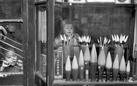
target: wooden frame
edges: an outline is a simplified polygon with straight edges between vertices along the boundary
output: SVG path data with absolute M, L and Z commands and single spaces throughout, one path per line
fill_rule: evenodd
M 45 76 L 44 78 L 41 74 L 40 68 L 41 70 L 39 63 L 40 65 L 41 58 L 40 60 L 41 48 L 41 43 L 42 42 L 38 41 L 38 34 L 39 36 L 38 29 L 38 12 L 40 7 L 42 6 L 47 7 L 47 2 L 43 1 L 45 2 L 41 1 L 43 2 L 35 2 L 35 6 L 36 10 L 35 8 L 36 12 L 35 10 L 36 14 L 36 26 L 35 33 L 36 37 L 35 35 L 36 38 L 35 39 L 36 47 L 35 56 L 36 54 L 35 59 L 36 63 L 35 64 L 35 83 L 37 86 L 46 85 L 47 84 L 46 81 Z M 44 9 L 47 11 L 47 8 Z
M 24 62 L 25 69 L 24 70 L 24 75 L 25 73 L 24 79 L 25 77 L 24 82 L 24 86 L 34 86 L 34 80 L 35 82 L 34 78 L 34 74 L 35 70 L 34 72 L 35 64 L 35 21 L 34 23 L 35 19 L 35 13 L 34 0 L 23 0 L 24 5 L 24 9 L 22 10 L 24 10 L 23 17 L 24 21 L 24 25 L 25 31 L 24 30 L 25 34 L 26 34 L 24 40 L 25 38 L 24 45 L 25 43 L 25 48 L 24 46 L 26 53 L 25 52 L 26 60 Z
M 28 0 L 21 0 L 22 2 L 21 2 L 23 6 L 22 6 L 22 14 L 21 15 L 22 16 L 22 19 L 2 19 L 0 20 L 1 23 L 22 23 L 22 28 L 24 28 L 23 31 L 25 34 L 24 34 L 24 41 L 23 42 L 24 49 L 23 50 L 25 50 L 25 55 L 24 55 L 25 58 L 23 59 L 24 60 L 23 63 L 24 65 L 23 65 L 24 70 L 23 70 L 24 71 L 18 74 L 15 73 L 15 74 L 13 74 L 9 76 L 4 78 L 0 77 L 0 81 L 1 81 L 0 85 L 23 85 L 23 86 L 28 86 L 27 84 L 28 81 L 27 80 L 29 80 L 27 78 L 28 73 L 30 73 L 30 70 L 33 70 L 33 69 L 28 70 L 29 68 L 28 67 L 29 66 L 29 61 L 28 60 L 30 59 L 28 58 L 29 56 L 28 56 L 28 52 L 27 52 L 28 51 L 28 42 L 30 42 L 28 40 L 29 37 L 28 37 L 28 31 L 29 31 L 28 28 L 30 28 L 28 27 L 28 17 L 29 15 L 28 15 L 28 8 L 27 7 L 28 7 Z M 34 76 L 29 76 L 29 78 Z M 29 75 L 32 75 L 34 73 L 32 72 L 32 74 Z M 31 86 L 32 85 L 33 86 L 31 82 L 31 85 L 28 85 Z M 32 18 L 33 20 L 34 18 Z M 30 1 L 33 1 L 33 0 Z M 32 68 L 32 67 L 29 67 Z M 29 72 L 26 72 L 29 71 Z M 32 3 L 32 2 L 31 2 Z M 32 6 L 32 5 L 31 5 Z
M 48 24 L 47 22 L 48 27 L 46 28 L 48 28 L 47 33 L 48 33 L 47 40 L 47 46 L 46 44 L 47 48 L 47 72 L 46 76 L 47 74 L 46 79 L 47 77 L 46 81 L 42 78 L 44 77 L 40 77 L 42 76 L 40 75 L 36 72 L 35 75 L 35 84 L 39 86 L 39 85 L 43 85 L 44 83 L 48 86 L 52 86 L 54 76 L 53 78 L 53 74 L 54 72 L 53 69 L 53 63 L 52 63 L 54 60 L 53 56 L 53 52 L 54 46 L 53 48 L 54 34 L 54 5 L 55 1 L 53 0 L 48 0 L 50 1 L 45 2 L 47 1 L 35 2 L 35 5 L 45 5 L 47 8 L 47 14 L 48 18 L 47 16 L 48 20 L 47 18 Z M 39 60 L 38 56 L 36 54 L 36 60 L 38 60 L 37 62 L 39 62 Z M 38 67 L 37 63 L 36 64 L 35 66 Z M 38 70 L 36 67 L 36 71 L 37 71 Z M 38 46 L 37 49 L 39 50 Z M 37 14 L 36 15 L 37 17 Z M 37 37 L 36 38 L 37 40 Z

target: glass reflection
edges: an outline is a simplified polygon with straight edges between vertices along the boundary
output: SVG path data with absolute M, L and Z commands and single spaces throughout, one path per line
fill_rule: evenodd
M 23 33 L 21 28 L 21 24 L 17 23 L 0 23 L 0 71 L 4 73 L 0 73 L 0 76 L 3 77 L 5 76 L 5 72 L 13 73 L 22 72 L 23 70 L 23 52 L 24 52 L 22 48 L 23 44 L 22 43 Z

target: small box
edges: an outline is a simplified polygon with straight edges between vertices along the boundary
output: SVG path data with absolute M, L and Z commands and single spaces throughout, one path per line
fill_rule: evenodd
M 116 1 L 114 0 L 87 0 L 87 2 L 107 2 L 105 3 L 109 2 L 114 3 Z
M 68 0 L 68 2 L 73 3 L 86 3 L 86 0 Z
M 34 0 L 37 1 L 48 1 L 46 0 Z
M 54 78 L 55 80 L 59 80 L 63 79 L 63 52 L 60 50 L 54 50 L 54 60 L 55 58 L 54 63 Z
M 131 0 L 115 0 L 115 3 L 118 4 L 131 4 Z
M 63 0 L 55 0 L 55 2 L 63 2 Z

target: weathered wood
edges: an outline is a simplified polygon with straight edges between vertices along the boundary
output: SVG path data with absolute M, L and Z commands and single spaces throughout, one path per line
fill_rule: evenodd
M 137 82 L 123 82 L 125 83 L 121 82 L 87 82 L 83 81 L 77 82 L 70 82 L 72 81 L 68 82 L 62 81 L 63 82 L 59 81 L 54 81 L 53 85 L 56 86 L 81 86 L 86 85 L 90 86 L 94 85 L 99 86 L 116 86 L 114 85 L 121 86 L 136 86 Z
M 1 18 L 0 23 L 23 23 L 23 20 L 21 19 L 2 19 Z
M 26 26 L 27 30 L 27 41 L 28 47 L 27 45 L 28 49 L 27 52 L 29 52 L 25 55 L 27 55 L 27 78 L 28 80 L 27 85 L 30 86 L 34 86 L 34 79 L 35 65 L 35 28 L 36 30 L 35 25 L 35 11 L 34 0 L 27 0 L 26 4 L 28 5 L 26 7 L 27 13 L 26 17 L 27 15 L 28 17 L 26 25 L 28 26 Z
M 22 0 L 3 0 L 5 1 L 1 1 L 0 6 L 0 12 L 1 16 L 0 14 L 0 19 L 17 19 L 21 18 L 21 14 L 22 12 L 21 11 L 22 7 L 21 9 Z
M 26 86 L 27 86 L 27 82 L 28 82 L 27 78 L 28 72 L 27 73 L 28 68 L 28 64 L 29 66 L 28 62 L 29 64 L 28 59 L 28 0 L 22 0 L 22 7 L 23 5 L 22 9 L 23 13 L 22 14 L 23 22 L 24 22 L 22 26 L 23 29 L 24 27 L 23 31 L 24 35 L 24 42 L 23 40 L 24 47 L 23 47 L 25 52 L 24 55 L 25 53 L 24 57 L 25 57 L 23 62 L 23 66 L 24 70 L 23 69 L 24 75 L 23 79 L 24 77 L 23 81 L 23 85 Z
M 47 84 L 48 86 L 52 86 L 52 84 L 54 77 L 54 65 L 53 64 L 54 60 L 54 56 L 53 51 L 54 47 L 53 42 L 54 44 L 54 7 L 55 1 L 53 0 L 48 0 L 48 34 L 47 47 L 48 51 L 47 49 L 47 63 L 48 61 L 47 66 Z
M 0 85 L 23 85 L 23 76 L 25 75 L 21 74 L 15 74 L 5 77 L 0 77 Z
M 47 82 L 46 84 L 46 79 L 42 78 L 44 77 L 40 75 L 42 74 L 36 73 L 35 74 L 35 84 L 38 86 L 46 86 Z

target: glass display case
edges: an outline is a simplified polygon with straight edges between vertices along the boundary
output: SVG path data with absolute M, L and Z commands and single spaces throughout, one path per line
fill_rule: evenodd
M 136 84 L 136 77 L 135 79 L 136 74 L 134 68 L 134 62 L 135 64 L 134 58 L 136 58 L 133 53 L 134 51 L 133 47 L 134 45 L 134 40 L 136 39 L 134 31 L 136 30 L 135 25 L 136 25 L 135 20 L 136 13 L 135 10 L 135 4 L 131 3 L 124 3 L 120 4 L 111 0 L 114 2 L 106 2 L 108 1 L 102 2 L 101 1 L 95 2 L 87 2 L 83 0 L 78 1 L 72 0 L 68 0 L 68 2 L 55 2 L 54 27 L 54 53 L 55 55 L 53 59 L 54 59 L 54 76 L 53 85 L 81 85 L 100 84 L 98 85 L 107 84 Z M 60 59 L 59 61 L 56 59 Z
M 116 84 L 129 85 L 137 85 L 136 78 L 136 51 L 135 45 L 136 43 L 136 5 L 131 1 L 124 3 L 118 3 L 113 0 L 109 2 L 106 1 L 102 2 L 92 2 L 89 0 L 80 0 L 80 2 L 75 0 L 56 0 L 50 1 L 36 1 L 35 8 L 36 6 L 36 65 L 36 69 L 35 78 L 37 86 L 46 84 L 50 86 L 53 85 L 57 86 L 64 85 L 81 85 L 79 86 L 88 85 L 110 85 Z

